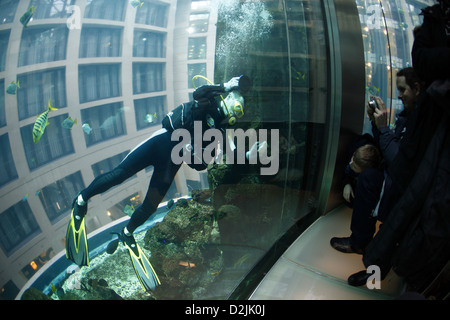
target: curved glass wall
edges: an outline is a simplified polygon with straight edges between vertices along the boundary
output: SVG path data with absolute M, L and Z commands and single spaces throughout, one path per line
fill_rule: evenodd
M 1 284 L 4 289 L 3 297 L 9 297 L 53 257 L 64 249 L 64 239 L 73 198 L 97 176 L 112 169 L 138 144 L 160 128 L 164 115 L 182 103 L 191 100 L 195 88 L 207 82 L 193 76 L 200 75 L 215 83 L 222 83 L 245 73 L 252 81 L 252 89 L 246 93 L 244 115 L 232 129 L 253 130 L 261 140 L 265 134 L 269 145 L 270 162 L 250 164 L 211 163 L 207 170 L 198 172 L 183 164 L 164 200 L 193 197 L 184 212 L 176 205 L 152 231 L 135 236 L 148 255 L 162 283 L 151 295 L 157 299 L 228 298 L 249 272 L 269 251 L 279 238 L 301 218 L 315 214 L 323 177 L 328 115 L 327 38 L 321 2 L 289 1 L 164 1 L 89 0 L 77 1 L 4 1 L 0 2 L 1 21 L 0 32 L 1 129 L 2 163 L 0 225 Z M 90 200 L 86 224 L 89 233 L 127 216 L 142 202 L 152 175 L 151 166 L 121 184 Z M 86 279 L 106 280 L 111 288 L 125 298 L 145 298 L 129 262 L 122 263 L 119 253 L 111 256 L 98 255 L 81 272 Z M 45 132 L 37 144 L 31 138 L 36 116 L 48 110 L 49 103 L 58 110 L 51 110 Z M 108 268 L 132 275 L 127 286 L 135 287 L 135 292 L 125 293 L 110 272 L 100 273 Z M 20 18 L 32 11 L 32 18 L 25 26 Z M 57 287 L 69 292 L 68 284 L 54 282 Z
M 324 211 L 333 173 L 340 115 L 339 72 L 335 73 L 337 53 L 332 1 L 234 0 L 143 0 L 68 0 L 48 1 L 26 0 L 0 0 L 0 147 L 0 273 L 1 299 L 12 299 L 32 276 L 64 250 L 65 235 L 73 198 L 97 176 L 114 168 L 132 149 L 159 129 L 164 115 L 182 103 L 191 100 L 194 89 L 207 81 L 193 78 L 198 74 L 215 83 L 222 83 L 245 73 L 252 81 L 252 89 L 246 93 L 244 115 L 233 128 L 256 133 L 260 138 L 267 133 L 270 162 L 243 165 L 212 162 L 207 170 L 197 172 L 183 164 L 163 201 L 188 197 L 187 209 L 180 206 L 169 208 L 163 220 L 135 237 L 149 257 L 162 283 L 150 296 L 157 299 L 188 299 L 227 298 L 248 281 L 254 267 L 268 259 L 278 241 L 294 227 L 302 231 Z M 144 199 L 153 170 L 150 166 L 117 186 L 90 200 L 86 228 L 92 233 L 127 218 Z M 122 260 L 120 253 L 109 256 L 103 253 L 91 259 L 91 264 L 75 274 L 84 277 L 73 289 L 64 282 L 54 284 L 57 288 L 52 298 L 65 298 L 60 293 L 74 293 L 103 279 L 123 298 L 146 299 L 128 260 Z M 395 43 L 398 57 L 408 51 L 391 37 L 387 53 L 385 29 L 364 25 L 372 11 L 365 11 L 372 3 L 356 1 L 362 22 L 366 59 L 367 88 L 387 88 L 393 83 L 386 67 L 400 62 L 393 58 Z M 45 133 L 37 144 L 31 138 L 36 116 L 48 110 L 48 104 L 57 109 L 50 111 Z M 419 7 L 416 1 L 397 1 L 397 16 L 406 18 L 408 10 Z M 389 34 L 412 26 L 390 24 L 388 18 L 383 20 Z
M 381 97 L 390 111 L 390 122 L 392 126 L 395 121 L 395 115 L 403 109 L 402 101 L 397 98 L 396 80 L 396 72 L 403 68 L 412 66 L 411 52 L 414 39 L 414 28 L 422 23 L 421 9 L 434 4 L 432 0 L 399 0 L 391 1 L 369 0 L 357 0 L 356 2 L 361 23 L 365 55 L 366 83 L 366 102 L 372 94 Z M 371 123 L 366 115 L 364 125 L 364 131 L 371 132 Z

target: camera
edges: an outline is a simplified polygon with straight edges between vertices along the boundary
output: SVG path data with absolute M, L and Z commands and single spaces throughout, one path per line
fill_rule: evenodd
M 375 99 L 370 99 L 368 103 L 369 107 L 370 107 L 374 109 L 378 108 L 378 105 Z

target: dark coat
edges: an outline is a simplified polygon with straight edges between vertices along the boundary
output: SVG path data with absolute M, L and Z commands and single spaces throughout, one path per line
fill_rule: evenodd
M 398 147 L 406 128 L 407 119 L 407 115 L 405 109 L 396 116 L 395 126 L 394 129 L 389 128 L 388 126 L 380 129 L 377 128 L 375 124 L 372 123 L 372 131 L 374 138 L 375 142 L 377 142 L 377 145 L 382 153 L 386 168 L 390 166 L 398 151 Z
M 399 151 L 388 171 L 392 179 L 397 199 L 383 226 L 366 249 L 363 258 L 364 266 L 379 265 L 384 277 L 391 267 L 411 285 L 414 290 L 421 291 L 431 282 L 450 259 L 450 109 L 450 46 L 442 24 L 444 19 L 439 18 L 440 7 L 434 6 L 424 10 L 424 23 L 414 44 L 412 53 L 414 66 L 417 72 L 427 83 L 428 89 L 418 108 L 409 116 L 405 133 L 399 147 Z
M 446 34 L 444 25 L 445 23 L 441 7 L 439 4 L 425 8 L 422 12 L 424 20 L 419 32 L 415 37 L 412 52 L 412 56 L 413 66 L 420 79 L 425 82 L 427 88 L 434 80 L 441 79 L 447 79 L 450 73 L 450 49 L 449 38 Z

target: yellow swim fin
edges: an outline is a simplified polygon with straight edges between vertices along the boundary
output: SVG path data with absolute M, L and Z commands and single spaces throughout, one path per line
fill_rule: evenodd
M 74 205 L 72 210 L 70 222 L 69 222 L 66 235 L 66 258 L 72 261 L 79 266 L 89 266 L 89 255 L 87 239 L 87 234 L 85 226 L 85 216 L 87 209 L 87 204 L 84 206 L 78 206 L 74 201 Z

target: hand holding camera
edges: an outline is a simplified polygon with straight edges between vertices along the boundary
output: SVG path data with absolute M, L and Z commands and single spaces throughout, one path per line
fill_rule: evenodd
M 378 129 L 388 126 L 388 114 L 387 109 L 383 101 L 380 97 L 371 96 L 369 101 L 368 104 L 368 108 L 367 112 L 369 117 L 374 123 Z
M 370 108 L 374 109 L 378 108 L 378 104 L 376 100 L 375 99 L 371 97 L 371 98 L 368 103 L 369 107 L 372 107 Z

